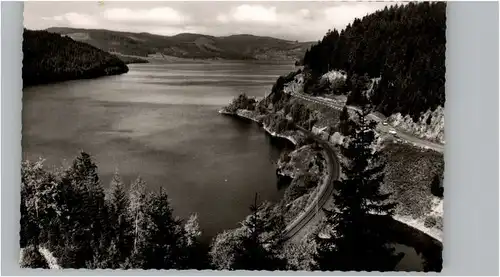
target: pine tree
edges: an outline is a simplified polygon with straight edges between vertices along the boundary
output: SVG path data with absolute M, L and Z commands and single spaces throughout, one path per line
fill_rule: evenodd
M 146 216 L 148 201 L 145 189 L 145 182 L 139 177 L 131 184 L 129 195 L 129 200 L 128 215 L 132 224 L 132 252 L 131 256 L 128 260 L 128 268 L 141 268 L 145 262 L 145 258 L 142 254 L 142 250 L 145 246 L 145 236 L 147 224 L 147 214 Z
M 43 195 L 47 195 L 44 191 L 48 188 L 46 180 L 48 176 L 47 172 L 43 169 L 43 165 L 42 160 L 34 163 L 28 162 L 23 162 L 21 169 L 21 203 L 20 207 L 21 213 L 20 244 L 21 248 L 31 244 L 37 245 L 39 241 L 41 233 L 45 225 L 50 222 L 50 218 L 45 215 L 47 206 L 48 203 L 44 203 L 46 199 Z
M 145 236 L 145 247 L 141 250 L 145 260 L 144 269 L 182 269 L 186 263 L 186 257 L 184 249 L 184 231 L 181 225 L 181 221 L 173 217 L 173 211 L 169 203 L 167 194 L 161 189 L 159 193 L 150 193 L 148 197 L 148 203 L 146 213 L 148 220 Z
M 196 217 L 192 217 L 183 227 L 180 220 L 173 217 L 173 212 L 169 204 L 167 194 L 162 191 L 158 194 L 146 194 L 145 183 L 139 178 L 133 183 L 128 196 L 118 173 L 113 178 L 108 198 L 104 198 L 104 193 L 97 172 L 97 167 L 88 154 L 82 152 L 74 161 L 71 167 L 63 171 L 62 175 L 49 173 L 42 168 L 42 163 L 23 163 L 22 170 L 21 197 L 21 219 L 20 242 L 23 247 L 28 247 L 26 266 L 41 266 L 36 251 L 37 246 L 43 244 L 55 257 L 59 266 L 66 268 L 176 268 L 180 269 L 193 268 L 203 268 L 207 266 L 207 249 L 200 247 L 199 238 L 201 234 Z
M 68 215 L 69 208 L 69 204 L 65 197 L 64 188 L 60 181 L 55 174 L 46 171 L 43 167 L 43 162 L 39 161 L 34 163 L 26 162 L 22 164 L 21 179 L 21 217 L 20 240 L 21 248 L 31 244 L 35 247 L 44 243 L 47 247 L 54 248 L 63 241 L 63 237 L 66 232 L 64 225 L 65 219 Z
M 243 236 L 238 247 L 235 249 L 234 262 L 231 269 L 256 270 L 284 270 L 286 267 L 286 260 L 280 256 L 282 248 L 282 233 L 284 229 L 284 225 L 283 218 L 272 214 L 269 205 L 257 205 L 257 195 L 256 195 L 254 204 L 250 206 L 251 214 L 243 224 L 244 228 L 247 229 L 247 235 Z
M 194 269 L 202 269 L 207 268 L 209 264 L 206 246 L 201 243 L 201 238 L 202 232 L 199 225 L 197 213 L 190 216 L 190 217 L 184 225 L 184 246 L 185 254 L 187 259 L 186 260 L 185 268 Z
M 328 31 L 321 41 L 311 47 L 304 55 L 304 71 L 310 73 L 305 75 L 304 92 L 309 93 L 318 93 L 313 88 L 316 81 L 313 75 L 320 76 L 330 70 L 334 69 L 347 71 L 349 76 L 356 74 L 361 76 L 366 73 L 372 78 L 381 77 L 381 81 L 385 83 L 372 101 L 376 109 L 388 116 L 394 113 L 400 112 L 404 115 L 411 115 L 414 120 L 418 119 L 421 113 L 430 109 L 434 110 L 438 105 L 443 106 L 445 102 L 444 86 L 445 82 L 446 16 L 446 2 L 423 2 L 417 4 L 395 5 L 354 20 L 353 24 L 349 24 L 339 33 L 335 31 Z M 352 91 L 348 99 L 348 103 L 361 105 L 357 100 L 361 92 L 358 88 L 349 84 L 349 78 L 346 84 L 348 88 L 345 93 Z M 390 82 L 392 87 L 390 93 L 386 89 Z
M 97 166 L 92 160 L 89 154 L 81 150 L 79 157 L 78 155 L 73 161 L 71 169 L 68 172 L 69 177 L 73 180 L 78 184 L 82 183 L 86 185 L 97 185 L 99 182 L 99 178 L 97 170 Z
M 351 122 L 347 106 L 344 106 L 339 117 L 339 129 L 341 134 L 345 136 L 349 136 L 351 129 Z
M 120 264 L 124 263 L 126 259 L 131 253 L 133 245 L 133 231 L 131 219 L 128 215 L 129 201 L 128 196 L 125 190 L 124 185 L 117 171 L 112 178 L 110 189 L 110 194 L 107 200 L 110 213 L 110 221 L 113 228 L 113 246 L 113 254 L 110 258 L 114 268 L 118 268 Z
M 371 147 L 375 137 L 374 131 L 375 123 L 368 121 L 365 117 L 370 113 L 369 109 L 366 105 L 358 115 L 359 122 L 354 123 L 355 128 L 348 144 L 341 149 L 342 154 L 347 160 L 342 166 L 342 170 L 345 175 L 340 181 L 336 182 L 334 196 L 335 208 L 325 212 L 329 228 L 327 237 L 317 236 L 317 254 L 314 259 L 320 270 L 386 271 L 393 270 L 399 259 L 394 253 L 394 249 L 387 245 L 389 239 L 374 225 L 375 215 L 382 216 L 389 216 L 393 213 L 395 205 L 388 200 L 389 194 L 381 194 L 380 187 L 384 179 L 384 169 L 385 165 L 378 152 L 374 152 Z
M 92 161 L 91 156 L 87 153 L 82 151 L 78 157 L 74 160 L 70 169 L 66 172 L 65 183 L 69 182 L 72 187 L 70 191 L 76 201 L 71 204 L 74 213 L 69 217 L 73 217 L 74 226 L 71 241 L 75 245 L 74 249 L 78 249 L 77 256 L 77 264 L 71 266 L 75 268 L 83 268 L 89 263 L 93 262 L 95 255 L 104 256 L 111 237 L 108 212 L 105 202 L 105 197 L 104 190 L 100 182 L 97 170 L 97 165 Z

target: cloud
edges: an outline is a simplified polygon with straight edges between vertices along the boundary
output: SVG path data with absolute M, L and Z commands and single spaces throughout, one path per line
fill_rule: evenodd
M 294 25 L 304 20 L 310 19 L 311 13 L 309 9 L 302 9 L 291 11 L 280 11 L 274 6 L 254 5 L 244 4 L 232 9 L 226 13 L 221 13 L 216 16 L 216 20 L 220 23 L 227 24 L 248 24 L 252 25 L 256 24 L 265 25 Z
M 218 14 L 220 15 L 217 15 L 216 20 L 221 23 L 227 23 L 231 20 L 230 19 L 227 15 L 222 14 Z
M 386 2 L 330 2 L 326 1 L 298 2 L 260 2 L 238 3 L 225 1 L 217 2 L 170 2 L 163 4 L 156 2 L 141 1 L 131 2 L 117 2 L 111 1 L 105 6 L 83 2 L 25 2 L 25 23 L 27 28 L 44 28 L 56 26 L 63 26 L 79 28 L 99 28 L 119 31 L 140 32 L 148 32 L 163 35 L 171 35 L 184 32 L 202 33 L 208 35 L 223 36 L 242 33 L 283 38 L 293 40 L 308 41 L 321 39 L 330 28 L 343 29 L 358 16 L 358 18 L 394 3 Z
M 327 2 L 319 6 L 310 5 L 302 6 L 280 6 L 277 2 L 270 4 L 245 4 L 233 7 L 224 12 L 220 13 L 215 16 L 215 21 L 219 23 L 215 32 L 222 34 L 224 29 L 227 33 L 253 33 L 271 36 L 276 36 L 296 40 L 317 40 L 324 36 L 327 30 L 335 28 L 340 29 L 344 28 L 357 17 L 362 17 L 388 4 L 386 3 L 337 3 Z
M 134 10 L 127 8 L 115 8 L 104 10 L 103 15 L 104 19 L 111 21 L 123 22 L 138 23 L 143 23 L 141 24 L 149 23 L 172 24 L 177 24 L 175 25 L 183 24 L 189 22 L 190 18 L 178 11 L 169 7 L 157 7 L 149 9 L 142 9 Z
M 112 26 L 116 29 L 122 30 L 135 29 L 139 26 L 143 27 L 146 32 L 151 26 L 165 28 L 169 26 L 179 26 L 188 23 L 190 20 L 189 16 L 185 15 L 178 11 L 169 7 L 155 7 L 148 9 L 138 9 L 134 10 L 129 8 L 110 8 L 98 13 L 90 14 L 72 12 L 48 17 L 42 17 L 43 20 L 50 22 L 59 26 L 66 26 L 80 28 L 93 28 L 95 27 L 108 28 Z
M 61 25 L 68 25 L 72 27 L 95 27 L 99 25 L 97 19 L 93 16 L 86 14 L 82 14 L 73 12 L 69 12 L 64 14 L 50 17 L 42 17 L 43 20 L 51 21 L 55 21 L 59 23 Z
M 356 4 L 343 4 L 327 8 L 323 11 L 326 20 L 335 24 L 336 28 L 341 29 L 345 27 L 350 23 L 356 18 L 361 18 L 368 14 L 372 13 L 376 10 L 378 6 L 370 5 L 363 3 Z
M 270 6 L 272 7 L 266 7 L 259 5 L 241 5 L 232 11 L 230 16 L 235 20 L 241 22 L 255 21 L 260 22 L 276 22 L 278 18 L 276 11 L 276 7 Z
M 310 18 L 311 14 L 310 10 L 308 9 L 300 9 L 299 11 L 300 15 L 304 18 Z

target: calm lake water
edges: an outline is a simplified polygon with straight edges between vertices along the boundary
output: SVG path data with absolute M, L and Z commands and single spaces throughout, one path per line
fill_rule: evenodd
M 130 71 L 126 74 L 89 80 L 79 80 L 26 88 L 23 95 L 23 159 L 46 158 L 46 166 L 68 165 L 81 149 L 93 155 L 98 165 L 102 182 L 107 187 L 115 169 L 119 171 L 123 179 L 128 183 L 140 176 L 147 182 L 150 189 L 166 188 L 176 215 L 186 218 L 192 213 L 198 213 L 205 236 L 209 237 L 224 229 L 232 228 L 249 213 L 248 206 L 252 203 L 255 193 L 259 193 L 260 199 L 274 201 L 279 200 L 282 193 L 277 189 L 274 163 L 279 156 L 282 142 L 271 138 L 255 124 L 244 122 L 218 114 L 218 110 L 241 92 L 260 97 L 269 92 L 277 77 L 294 70 L 294 65 L 279 65 L 220 62 L 198 64 L 129 64 Z

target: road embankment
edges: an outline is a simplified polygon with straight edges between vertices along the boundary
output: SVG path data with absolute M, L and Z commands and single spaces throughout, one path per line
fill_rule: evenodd
M 317 189 L 319 190 L 318 194 L 310 204 L 306 207 L 304 211 L 300 214 L 286 226 L 284 237 L 287 241 L 299 234 L 302 229 L 306 228 L 318 212 L 320 212 L 327 202 L 333 192 L 334 185 L 334 181 L 338 179 L 340 175 L 340 169 L 336 155 L 333 149 L 327 142 L 320 139 L 315 136 L 307 130 L 299 127 L 297 132 L 300 132 L 316 141 L 323 149 L 323 154 L 327 162 L 328 172 L 327 176 Z M 225 115 L 234 116 L 254 121 L 262 125 L 263 129 L 272 136 L 279 137 L 287 139 L 296 145 L 298 144 L 293 137 L 277 133 L 271 130 L 261 123 L 259 119 L 247 111 L 238 110 L 235 112 L 229 112 L 224 110 L 220 110 L 219 113 Z

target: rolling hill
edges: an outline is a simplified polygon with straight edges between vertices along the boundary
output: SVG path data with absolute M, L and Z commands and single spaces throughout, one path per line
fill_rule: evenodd
M 393 5 L 355 20 L 344 29 L 329 31 L 318 44 L 313 45 L 304 56 L 305 67 L 309 70 L 311 78 L 305 81 L 308 93 L 313 93 L 320 76 L 332 70 L 341 70 L 347 72 L 347 82 L 340 94 L 348 94 L 347 103 L 359 104 L 365 100 L 361 92 L 367 78 L 380 78 L 369 99 L 376 110 L 387 116 L 399 113 L 403 116 L 409 115 L 414 122 L 419 121 L 425 113 L 430 113 L 439 107 L 443 108 L 445 103 L 446 41 L 446 2 L 411 2 L 404 4 Z
M 50 83 L 68 80 L 89 78 L 126 73 L 129 70 L 126 64 L 116 56 L 101 50 L 88 44 L 76 41 L 69 38 L 45 31 L 33 31 L 24 29 L 23 38 L 23 66 L 22 70 L 23 86 L 27 86 L 39 84 Z
M 132 55 L 146 57 L 150 54 L 160 54 L 182 58 L 199 59 L 257 60 L 298 60 L 302 58 L 306 50 L 311 46 L 313 42 L 297 42 L 268 37 L 257 36 L 244 34 L 218 37 L 200 34 L 183 33 L 172 36 L 164 36 L 147 33 L 140 33 L 122 32 L 99 29 L 82 29 L 54 27 L 46 30 L 50 32 L 68 36 L 75 40 L 87 43 L 108 52 L 115 52 L 127 55 Z

